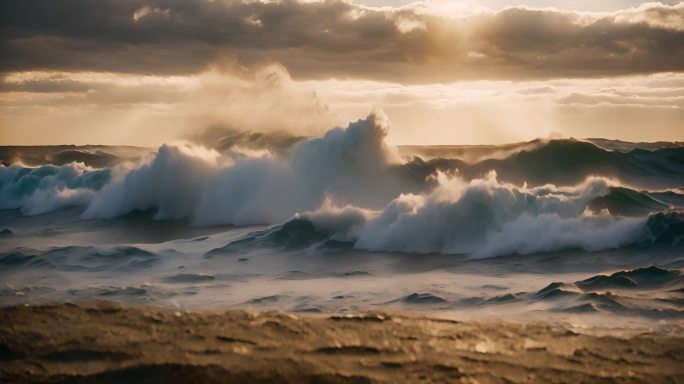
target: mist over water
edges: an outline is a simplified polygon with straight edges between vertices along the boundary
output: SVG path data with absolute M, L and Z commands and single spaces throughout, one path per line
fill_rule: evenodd
M 307 311 L 342 311 L 394 306 L 485 314 L 501 311 L 521 314 L 533 311 L 610 315 L 625 318 L 682 318 L 682 237 L 684 233 L 684 148 L 667 142 L 659 146 L 607 141 L 549 140 L 499 147 L 389 147 L 384 141 L 390 126 L 381 112 L 314 138 L 277 137 L 272 143 L 262 136 L 228 135 L 215 141 L 213 148 L 190 142 L 166 143 L 156 150 L 79 147 L 4 149 L 0 177 L 0 258 L 3 280 L 0 296 L 1 303 L 102 299 L 190 306 L 255 306 Z M 607 279 L 623 269 L 615 284 L 577 283 L 603 273 Z M 550 300 L 546 291 L 557 291 L 559 299 Z

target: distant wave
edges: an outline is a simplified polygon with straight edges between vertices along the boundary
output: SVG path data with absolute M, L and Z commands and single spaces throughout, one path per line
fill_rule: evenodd
M 602 176 L 615 179 L 633 186 L 649 189 L 680 188 L 684 187 L 684 147 L 670 147 L 653 150 L 633 149 L 626 152 L 605 150 L 589 142 L 570 140 L 553 140 L 528 147 L 524 147 L 502 159 L 492 158 L 473 163 L 458 159 L 443 158 L 433 159 L 426 162 L 420 159 L 414 160 L 414 166 L 430 169 L 458 169 L 463 176 L 469 179 L 476 178 L 492 170 L 496 171 L 501 180 L 519 184 L 538 185 L 549 183 L 557 185 L 575 185 L 590 176 Z
M 64 165 L 74 162 L 83 163 L 88 166 L 98 168 L 111 167 L 125 161 L 138 161 L 149 154 L 150 150 L 145 148 L 126 146 L 87 145 L 83 146 L 67 145 L 52 145 L 48 146 L 0 146 L 0 164 L 7 166 L 17 163 L 33 167 L 47 164 Z

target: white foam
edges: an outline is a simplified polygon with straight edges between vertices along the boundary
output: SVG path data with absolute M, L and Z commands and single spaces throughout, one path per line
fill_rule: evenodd
M 383 143 L 387 132 L 386 117 L 376 112 L 365 119 L 350 124 L 346 129 L 336 128 L 329 131 L 323 137 L 302 142 L 296 147 L 292 156 L 278 157 L 271 155 L 245 156 L 227 163 L 220 161 L 218 154 L 211 156 L 188 144 L 177 146 L 163 145 L 152 161 L 128 172 L 125 176 L 110 183 L 92 199 L 83 215 L 87 218 L 111 218 L 137 210 L 156 209 L 156 219 L 187 219 L 198 225 L 232 224 L 241 225 L 280 223 L 292 217 L 296 212 L 316 209 L 328 194 L 338 199 L 361 205 L 383 205 L 398 193 L 395 181 L 387 169 L 396 158 L 394 152 Z
M 383 211 L 371 212 L 357 209 L 356 220 L 350 220 L 354 207 L 342 209 L 328 207 L 301 215 L 323 231 L 335 228 L 336 237 L 353 240 L 356 248 L 373 251 L 393 251 L 419 253 L 468 254 L 474 257 L 487 257 L 515 253 L 524 254 L 555 251 L 568 248 L 577 248 L 593 251 L 622 247 L 644 237 L 645 218 L 624 218 L 588 212 L 587 206 L 595 198 L 608 193 L 609 179 L 591 178 L 577 187 L 559 188 L 552 186 L 531 189 L 498 182 L 495 173 L 484 178 L 466 182 L 458 177 L 439 174 L 437 187 L 429 193 L 418 195 L 402 195 L 387 205 Z M 330 224 L 336 214 L 339 218 L 337 225 Z

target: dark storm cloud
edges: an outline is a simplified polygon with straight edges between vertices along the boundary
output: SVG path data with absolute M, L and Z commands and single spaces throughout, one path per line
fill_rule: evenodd
M 677 6 L 651 5 L 625 12 L 588 15 L 570 12 L 516 8 L 458 18 L 424 12 L 420 7 L 371 9 L 336 0 L 302 3 L 292 0 L 270 2 L 219 0 L 99 0 L 68 0 L 52 1 L 30 0 L 4 0 L 0 5 L 0 71 L 51 70 L 128 72 L 162 74 L 194 73 L 205 68 L 218 58 L 232 57 L 246 64 L 280 61 L 297 78 L 351 77 L 410 82 L 486 78 L 538 78 L 614 76 L 674 71 L 684 70 L 684 3 Z

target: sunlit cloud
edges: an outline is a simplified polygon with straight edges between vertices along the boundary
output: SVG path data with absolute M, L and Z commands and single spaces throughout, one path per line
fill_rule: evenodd
M 104 141 L 108 142 L 153 146 L 160 142 L 198 134 L 209 128 L 261 132 L 288 131 L 312 136 L 338 123 L 334 115 L 312 89 L 291 79 L 284 68 L 274 65 L 246 69 L 227 62 L 195 75 L 167 77 L 109 73 L 98 76 L 92 73 L 42 72 L 9 73 L 3 80 L 0 95 L 0 124 L 4 127 L 1 139 L 16 143 L 49 143 L 59 139 L 80 144 Z
M 284 67 L 272 66 L 249 70 L 228 65 L 193 75 L 175 77 L 106 74 L 100 77 L 90 73 L 41 72 L 11 73 L 6 77 L 0 97 L 0 113 L 8 128 L 4 134 L 19 137 L 29 123 L 37 124 L 35 130 L 49 130 L 58 122 L 64 122 L 78 142 L 95 140 L 98 133 L 91 129 L 99 114 L 107 116 L 109 121 L 102 123 L 119 133 L 130 132 L 121 142 L 151 145 L 158 141 L 199 134 L 210 127 L 256 132 L 289 132 L 299 135 L 315 135 L 330 127 L 354 120 L 374 109 L 384 110 L 392 118 L 390 141 L 395 144 L 479 143 L 484 142 L 501 143 L 553 136 L 608 137 L 617 136 L 637 141 L 672 138 L 678 134 L 684 113 L 684 75 L 676 73 L 603 79 L 566 79 L 519 81 L 484 80 L 429 84 L 406 84 L 365 80 L 292 80 Z M 44 111 L 50 111 L 51 119 L 42 118 Z

